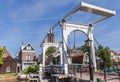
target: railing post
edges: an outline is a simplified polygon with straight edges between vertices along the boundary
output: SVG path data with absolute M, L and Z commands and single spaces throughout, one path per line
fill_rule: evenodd
M 106 82 L 106 70 L 104 65 L 104 78 L 105 82 Z
M 82 66 L 80 64 L 79 68 L 80 66 L 80 78 L 82 78 Z
M 117 73 L 118 73 L 119 82 L 120 82 L 120 70 L 118 66 L 118 64 L 116 64 Z
M 68 64 L 64 64 L 64 70 L 65 74 L 68 74 Z

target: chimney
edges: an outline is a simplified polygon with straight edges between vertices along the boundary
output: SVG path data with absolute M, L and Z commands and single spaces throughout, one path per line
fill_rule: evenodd
M 22 44 L 20 48 L 22 50 L 24 47 L 24 42 L 22 42 Z

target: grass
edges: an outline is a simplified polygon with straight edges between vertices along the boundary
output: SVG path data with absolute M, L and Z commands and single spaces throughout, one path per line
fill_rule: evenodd
M 4 77 L 15 76 L 18 74 L 14 73 L 7 73 L 5 74 L 0 74 L 0 77 Z

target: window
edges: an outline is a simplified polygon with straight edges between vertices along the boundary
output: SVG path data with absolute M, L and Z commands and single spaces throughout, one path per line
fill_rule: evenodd
M 11 69 L 9 66 L 7 67 L 6 68 L 6 72 L 9 73 Z
M 31 46 L 27 46 L 27 50 L 31 50 Z
M 31 59 L 31 55 L 30 54 L 26 54 L 26 61 L 29 61 Z

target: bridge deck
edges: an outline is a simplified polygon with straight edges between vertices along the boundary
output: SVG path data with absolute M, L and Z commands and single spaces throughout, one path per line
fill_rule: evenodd
M 57 80 L 57 82 L 60 82 L 61 78 L 63 81 L 63 79 L 67 79 L 73 82 L 77 81 L 86 82 L 90 82 L 89 76 L 90 78 L 89 74 L 85 73 L 82 74 L 82 78 L 80 75 L 80 73 L 76 73 L 75 75 L 73 74 L 66 75 L 62 74 L 54 74 L 53 73 L 52 78 L 55 78 L 53 79 L 54 81 L 53 82 L 55 81 L 56 82 L 56 78 Z M 119 82 L 119 77 L 117 75 L 113 74 L 108 74 L 106 75 L 107 79 L 106 77 L 107 82 Z M 97 82 L 97 78 L 101 78 L 99 79 L 104 80 L 104 76 L 103 73 L 94 73 L 94 82 Z

